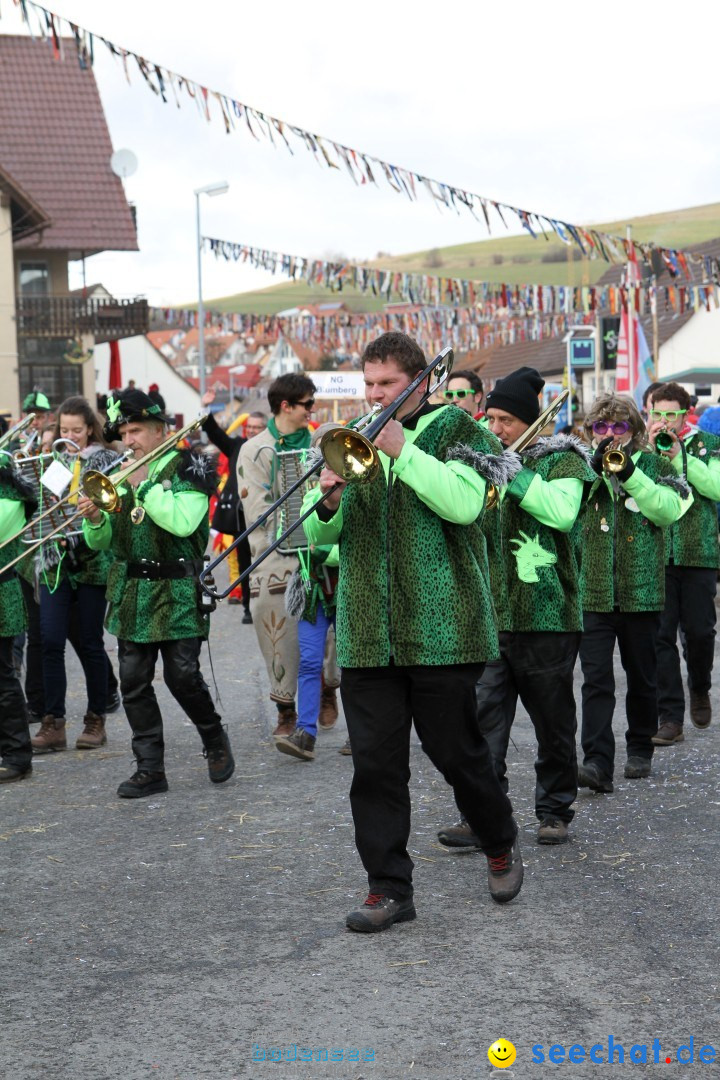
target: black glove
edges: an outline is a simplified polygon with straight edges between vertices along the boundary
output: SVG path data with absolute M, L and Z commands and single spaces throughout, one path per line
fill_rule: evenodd
M 621 483 L 625 483 L 631 476 L 634 472 L 636 467 L 630 455 L 629 450 L 625 451 L 627 458 L 627 462 L 624 468 L 615 475 Z
M 613 441 L 613 436 L 604 439 L 597 447 L 594 452 L 590 464 L 599 477 L 603 475 L 603 456 L 608 447 Z

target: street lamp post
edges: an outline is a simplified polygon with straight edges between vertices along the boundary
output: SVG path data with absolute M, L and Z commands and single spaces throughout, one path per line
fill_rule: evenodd
M 194 190 L 196 201 L 196 229 L 197 251 L 198 297 L 198 348 L 199 390 L 201 401 L 206 389 L 205 348 L 204 337 L 204 311 L 202 287 L 202 240 L 200 206 L 200 196 L 204 194 L 212 197 L 226 193 L 229 188 L 228 182 L 218 182 Z

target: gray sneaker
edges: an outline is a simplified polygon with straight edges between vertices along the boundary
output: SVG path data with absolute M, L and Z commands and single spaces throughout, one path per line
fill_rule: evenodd
M 278 751 L 305 761 L 312 761 L 315 757 L 315 752 L 314 750 L 316 739 L 302 728 L 297 728 L 294 733 L 286 737 L 278 739 L 275 744 Z

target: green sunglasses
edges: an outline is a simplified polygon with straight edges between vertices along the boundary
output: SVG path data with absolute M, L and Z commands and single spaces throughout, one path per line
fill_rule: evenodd
M 677 418 L 686 414 L 688 410 L 671 410 L 665 411 L 652 409 L 649 415 L 651 420 L 655 421 L 660 420 L 664 420 L 667 422 L 674 422 Z
M 471 389 L 460 389 L 456 390 L 447 390 L 443 391 L 444 398 L 449 401 L 454 401 L 457 397 L 460 401 L 468 396 L 474 396 L 475 392 Z

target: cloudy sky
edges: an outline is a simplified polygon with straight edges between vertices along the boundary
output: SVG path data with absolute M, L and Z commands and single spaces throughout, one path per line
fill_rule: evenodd
M 520 0 L 510 5 L 464 0 L 444 5 L 366 0 L 361 4 L 215 1 L 189 5 L 162 0 L 47 0 L 50 9 L 157 63 L 284 120 L 424 174 L 513 205 L 584 224 L 718 201 L 720 166 L 720 84 L 717 77 L 716 1 L 700 0 L 689 6 L 610 0 L 592 6 L 564 0 L 542 4 Z M 143 294 L 160 306 L 193 301 L 197 291 L 193 189 L 223 179 L 230 183 L 228 195 L 201 201 L 205 234 L 297 254 L 340 254 L 357 259 L 477 240 L 487 233 L 469 214 L 440 213 L 425 195 L 412 205 L 380 181 L 377 189 L 356 187 L 345 173 L 320 168 L 298 143 L 293 156 L 240 130 L 227 136 L 218 113 L 209 125 L 186 97 L 181 109 L 157 100 L 135 71 L 129 88 L 121 66 L 98 44 L 96 73 L 115 149 L 130 148 L 140 161 L 137 173 L 126 181 L 127 197 L 137 205 L 141 253 L 98 255 L 87 264 L 88 281 L 101 280 L 118 295 Z M 205 297 L 219 296 L 274 283 L 271 277 L 204 258 Z M 16 8 L 3 0 L 0 34 L 22 31 Z

